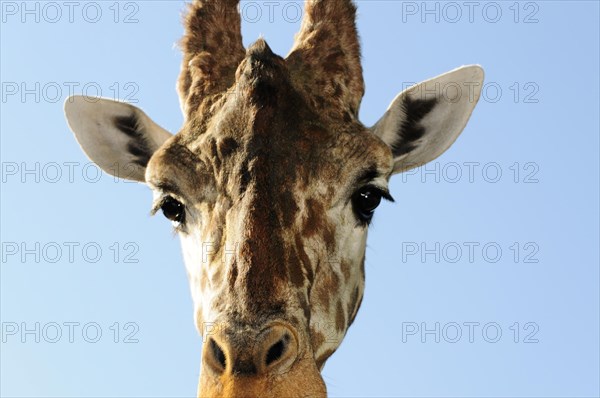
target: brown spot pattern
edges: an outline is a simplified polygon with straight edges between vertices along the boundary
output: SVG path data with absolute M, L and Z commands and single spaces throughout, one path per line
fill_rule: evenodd
M 384 164 L 390 163 L 389 150 L 382 152 L 357 119 L 364 88 L 358 37 L 355 24 L 356 8 L 351 0 L 312 0 L 306 2 L 305 18 L 290 55 L 285 59 L 274 54 L 264 40 L 259 40 L 246 51 L 242 45 L 239 0 L 196 0 L 190 5 L 184 21 L 185 33 L 181 43 L 184 55 L 178 89 L 186 118 L 185 126 L 174 140 L 171 156 L 188 163 L 185 192 L 193 192 L 193 198 L 203 197 L 212 216 L 202 222 L 203 233 L 216 239 L 219 249 L 207 267 L 221 267 L 200 274 L 199 288 L 217 296 L 206 308 L 230 322 L 235 333 L 262 326 L 269 320 L 284 319 L 310 338 L 301 342 L 309 360 L 301 359 L 290 375 L 283 375 L 276 383 L 256 377 L 211 379 L 203 373 L 201 388 L 202 393 L 224 396 L 240 393 L 264 396 L 297 396 L 298 380 L 306 380 L 315 390 L 302 392 L 324 397 L 325 391 L 318 370 L 335 351 L 361 305 L 364 259 L 342 258 L 337 246 L 347 231 L 335 230 L 341 220 L 331 220 L 342 205 L 333 202 L 343 181 L 351 180 L 350 175 L 366 159 Z M 235 237 L 236 255 L 228 262 L 222 256 L 231 237 Z M 216 198 L 206 198 L 209 191 L 215 191 Z M 313 318 L 327 324 L 313 325 Z M 171 176 L 172 169 L 164 168 L 166 175 Z
M 337 305 L 336 314 L 336 327 L 338 331 L 342 331 L 346 329 L 346 324 L 343 306 L 341 301 L 338 301 Z

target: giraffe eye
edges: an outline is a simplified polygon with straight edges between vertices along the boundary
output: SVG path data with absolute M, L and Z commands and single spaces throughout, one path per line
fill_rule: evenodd
M 183 223 L 185 218 L 185 208 L 183 204 L 172 197 L 168 195 L 163 201 L 161 205 L 161 209 L 165 217 L 170 220 L 177 225 Z
M 370 186 L 366 186 L 359 190 L 353 195 L 352 200 L 355 213 L 361 221 L 367 223 L 371 221 L 375 210 L 379 205 L 384 194 L 380 189 Z

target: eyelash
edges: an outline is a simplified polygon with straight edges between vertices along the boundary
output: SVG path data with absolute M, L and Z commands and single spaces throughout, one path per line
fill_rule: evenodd
M 365 226 L 371 223 L 375 210 L 379 206 L 382 199 L 394 202 L 393 198 L 388 191 L 371 184 L 368 184 L 357 190 L 351 197 L 352 206 L 360 225 Z M 159 210 L 163 211 L 164 216 L 172 222 L 175 232 L 180 232 L 185 224 L 187 211 L 185 205 L 178 199 L 170 195 L 165 195 L 158 200 L 151 210 L 151 214 L 155 215 Z
M 186 220 L 186 213 L 187 215 L 186 207 L 181 201 L 170 195 L 166 195 L 160 199 L 153 207 L 151 214 L 154 215 L 160 210 L 162 210 L 165 217 L 171 221 L 176 232 L 180 231 L 184 225 Z
M 357 224 L 360 226 L 368 226 L 371 222 L 375 211 L 380 204 L 382 199 L 394 202 L 393 197 L 385 190 L 373 185 L 365 185 L 354 193 L 351 198 L 352 206 L 359 223 Z

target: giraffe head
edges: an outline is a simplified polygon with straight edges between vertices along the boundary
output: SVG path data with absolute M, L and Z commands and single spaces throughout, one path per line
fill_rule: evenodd
M 302 27 L 291 53 L 285 58 L 275 55 L 262 38 L 245 51 L 242 44 L 237 0 L 206 0 L 193 3 L 188 12 L 183 42 L 184 60 L 178 87 L 186 123 L 176 135 L 169 134 L 136 107 L 119 102 L 73 97 L 67 100 L 66 113 L 70 126 L 87 155 L 109 174 L 146 183 L 154 193 L 153 209 L 164 213 L 180 236 L 195 309 L 195 323 L 203 338 L 202 368 L 198 396 L 326 396 L 320 372 L 328 358 L 336 351 L 359 308 L 364 290 L 364 265 L 367 230 L 374 211 L 382 199 L 392 200 L 387 185 L 391 175 L 424 164 L 442 154 L 463 130 L 479 97 L 484 72 L 477 66 L 464 67 L 423 83 L 400 94 L 375 126 L 367 128 L 357 118 L 364 87 L 353 5 L 349 0 L 308 1 Z M 448 96 L 444 86 L 474 87 L 473 92 L 457 91 L 457 96 Z

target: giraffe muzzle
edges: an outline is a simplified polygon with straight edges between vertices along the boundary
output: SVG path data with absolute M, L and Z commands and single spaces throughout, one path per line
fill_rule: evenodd
M 234 328 L 224 328 L 206 337 L 203 353 L 201 379 L 199 385 L 198 397 L 326 397 L 325 386 L 315 362 L 312 350 L 294 327 L 284 322 L 274 322 L 257 332 L 250 328 L 243 328 L 238 325 Z
M 290 326 L 276 322 L 258 333 L 247 332 L 241 335 L 235 334 L 230 334 L 225 331 L 211 335 L 207 340 L 207 344 L 204 350 L 203 362 L 214 374 L 222 376 L 259 376 L 269 374 L 280 374 L 286 372 L 294 363 L 298 357 L 299 349 L 299 343 L 296 331 Z

